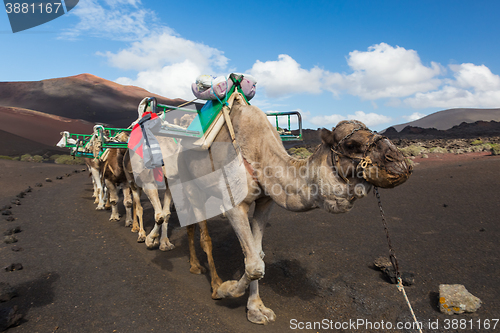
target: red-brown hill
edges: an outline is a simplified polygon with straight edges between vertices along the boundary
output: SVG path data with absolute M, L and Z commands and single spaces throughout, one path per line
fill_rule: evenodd
M 171 105 L 178 105 L 185 101 L 178 99 L 172 100 L 149 92 L 141 88 L 133 86 L 126 86 L 88 74 L 82 74 L 74 76 L 37 81 L 19 82 L 0 82 L 0 106 L 21 108 L 39 111 L 45 113 L 73 119 L 81 119 L 93 123 L 99 122 L 118 127 L 128 127 L 137 117 L 137 106 L 144 97 L 153 96 L 157 98 L 159 103 Z
M 137 117 L 137 107 L 142 98 L 152 96 L 156 97 L 159 103 L 177 106 L 185 101 L 178 99 L 172 100 L 149 92 L 139 87 L 121 85 L 90 74 L 82 74 L 75 76 L 37 81 L 21 82 L 0 82 L 0 128 L 1 134 L 0 155 L 17 155 L 25 153 L 40 153 L 57 150 L 54 146 L 60 139 L 60 132 L 67 131 L 74 133 L 92 133 L 94 123 L 103 123 L 115 127 L 128 127 Z

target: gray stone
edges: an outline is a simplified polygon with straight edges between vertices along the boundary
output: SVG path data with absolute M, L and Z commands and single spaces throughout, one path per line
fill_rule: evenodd
M 466 288 L 462 285 L 456 284 L 450 285 L 444 284 L 439 285 L 439 307 L 441 312 L 449 315 L 456 314 L 460 314 L 466 312 L 474 312 L 478 310 L 481 305 L 481 300 L 468 292 Z

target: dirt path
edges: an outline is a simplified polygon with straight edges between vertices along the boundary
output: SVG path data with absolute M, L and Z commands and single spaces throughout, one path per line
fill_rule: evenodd
M 121 222 L 108 222 L 109 212 L 94 211 L 90 180 L 85 173 L 77 173 L 35 189 L 22 200 L 22 205 L 12 208 L 15 222 L 0 221 L 1 230 L 21 226 L 16 245 L 24 249 L 19 252 L 11 252 L 12 244 L 1 244 L 0 249 L 1 267 L 17 261 L 23 264 L 24 270 L 0 274 L 0 281 L 8 282 L 19 291 L 20 296 L 0 306 L 18 305 L 26 320 L 8 332 L 225 332 L 290 332 L 295 324 L 326 320 L 336 322 L 363 320 L 373 322 L 411 322 L 410 315 L 401 294 L 372 265 L 374 259 L 388 252 L 376 202 L 371 196 L 358 202 L 349 214 L 331 215 L 319 210 L 298 214 L 275 207 L 264 237 L 266 275 L 261 284 L 261 295 L 265 303 L 277 313 L 277 322 L 264 327 L 251 324 L 246 320 L 245 308 L 246 298 L 211 301 L 208 277 L 189 274 L 187 241 L 184 228 L 180 228 L 173 217 L 171 241 L 177 246 L 172 252 L 148 251 Z M 461 332 L 465 330 L 444 329 L 445 319 L 483 320 L 500 318 L 499 218 L 497 213 L 500 196 L 500 157 L 484 157 L 438 163 L 428 162 L 418 165 L 409 181 L 396 189 L 380 190 L 392 238 L 402 270 L 415 273 L 415 284 L 406 289 L 418 318 L 424 325 L 439 320 L 440 329 L 425 332 Z M 224 219 L 214 218 L 209 222 L 217 268 L 223 280 L 238 278 L 243 272 L 243 257 L 234 233 Z M 484 301 L 477 313 L 451 317 L 443 315 L 436 309 L 439 283 L 463 283 L 469 291 Z M 9 194 L 7 178 L 0 178 L 3 188 L 0 205 L 16 194 L 18 189 Z M 143 199 L 149 229 L 153 220 L 151 206 Z M 56 170 L 62 175 L 76 168 L 67 166 Z M 357 329 L 364 332 L 380 332 L 385 330 Z M 28 166 L 11 161 L 18 164 L 18 173 Z M 45 166 L 46 172 L 54 172 L 54 166 Z M 414 330 L 392 330 L 391 332 L 414 332 Z M 479 332 L 476 325 L 467 332 Z M 338 332 L 356 332 L 350 328 Z

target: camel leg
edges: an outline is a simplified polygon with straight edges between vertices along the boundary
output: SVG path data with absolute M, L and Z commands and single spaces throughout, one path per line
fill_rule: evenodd
M 201 274 L 206 272 L 206 269 L 202 266 L 201 265 L 197 257 L 195 249 L 194 236 L 196 224 L 191 224 L 186 227 L 188 237 L 188 241 L 190 256 L 189 263 L 190 261 L 190 272 L 194 274 Z
M 162 213 L 164 217 L 164 221 L 161 225 L 161 237 L 159 240 L 159 249 L 162 251 L 166 251 L 171 250 L 176 247 L 169 241 L 167 232 L 168 230 L 168 222 L 171 215 L 171 208 L 172 196 L 170 191 L 167 186 L 164 196 L 163 209 Z
M 131 190 L 129 184 L 126 184 L 123 189 L 124 201 L 124 205 L 126 209 L 126 216 L 125 227 L 129 227 L 131 226 L 133 222 L 133 217 L 132 219 L 133 213 L 133 202 Z
M 141 229 L 144 230 L 143 225 L 143 208 L 140 201 L 141 193 L 141 189 L 134 186 L 132 188 L 132 195 L 134 203 L 133 208 L 134 206 L 134 216 L 133 223 L 131 231 L 134 232 L 139 232 Z
M 109 220 L 112 221 L 116 221 L 120 220 L 120 216 L 118 212 L 117 201 L 118 203 L 118 195 L 116 185 L 108 179 L 105 179 L 106 187 L 108 188 L 109 196 L 109 201 L 111 205 L 112 212 L 111 216 Z
M 90 169 L 94 186 L 94 192 L 96 195 L 95 202 L 93 202 L 99 205 L 96 208 L 96 210 L 104 210 L 105 208 L 105 195 L 101 181 L 101 178 L 99 170 L 93 167 L 90 167 Z
M 261 324 L 268 324 L 276 319 L 275 313 L 270 309 L 265 306 L 260 297 L 259 294 L 258 280 L 253 280 L 250 284 L 250 292 L 247 304 L 247 317 L 250 322 Z M 256 248 L 261 258 L 264 258 L 264 253 L 262 250 L 262 241 L 264 229 L 269 217 L 273 203 L 270 197 L 265 197 L 256 201 L 256 204 L 253 217 L 251 222 L 253 235 Z
M 217 290 L 217 298 L 236 297 L 242 296 L 252 280 L 257 280 L 263 277 L 265 272 L 265 265 L 260 256 L 260 251 L 257 250 L 248 219 L 248 213 L 249 205 L 243 201 L 237 206 L 228 211 L 227 210 L 227 215 L 234 230 L 240 242 L 245 258 L 245 273 L 239 281 L 231 280 L 224 282 Z
M 212 298 L 217 300 L 217 291 L 219 287 L 222 283 L 222 281 L 218 275 L 216 270 L 215 265 L 212 254 L 212 241 L 210 236 L 208 232 L 207 224 L 206 220 L 197 223 L 200 227 L 201 231 L 200 236 L 200 244 L 207 256 L 207 259 L 211 276 Z
M 162 208 L 159 197 L 157 189 L 151 189 L 143 188 L 143 192 L 144 191 L 151 202 L 153 206 L 155 214 L 155 224 L 149 235 L 146 236 L 145 231 L 142 226 L 139 232 L 139 236 L 138 241 L 139 242 L 145 241 L 148 248 L 154 247 L 155 241 L 160 235 L 161 224 L 163 223 L 164 219 L 162 212 Z
M 110 192 L 106 185 L 105 187 L 104 185 L 103 190 L 103 198 L 106 198 L 106 201 L 104 207 L 105 210 L 111 210 L 112 204 L 111 206 L 110 197 Z

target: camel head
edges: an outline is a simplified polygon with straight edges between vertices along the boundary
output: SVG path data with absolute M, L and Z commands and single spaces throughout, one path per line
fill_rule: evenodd
M 371 131 L 360 121 L 352 120 L 350 121 L 342 121 L 331 131 L 324 129 L 321 130 L 321 136 L 323 143 L 329 150 L 328 155 L 332 166 L 343 180 L 348 183 L 352 181 L 358 182 L 363 179 L 372 185 L 383 188 L 392 188 L 405 182 L 409 177 L 412 171 L 412 168 L 403 155 L 393 143 L 387 138 Z

